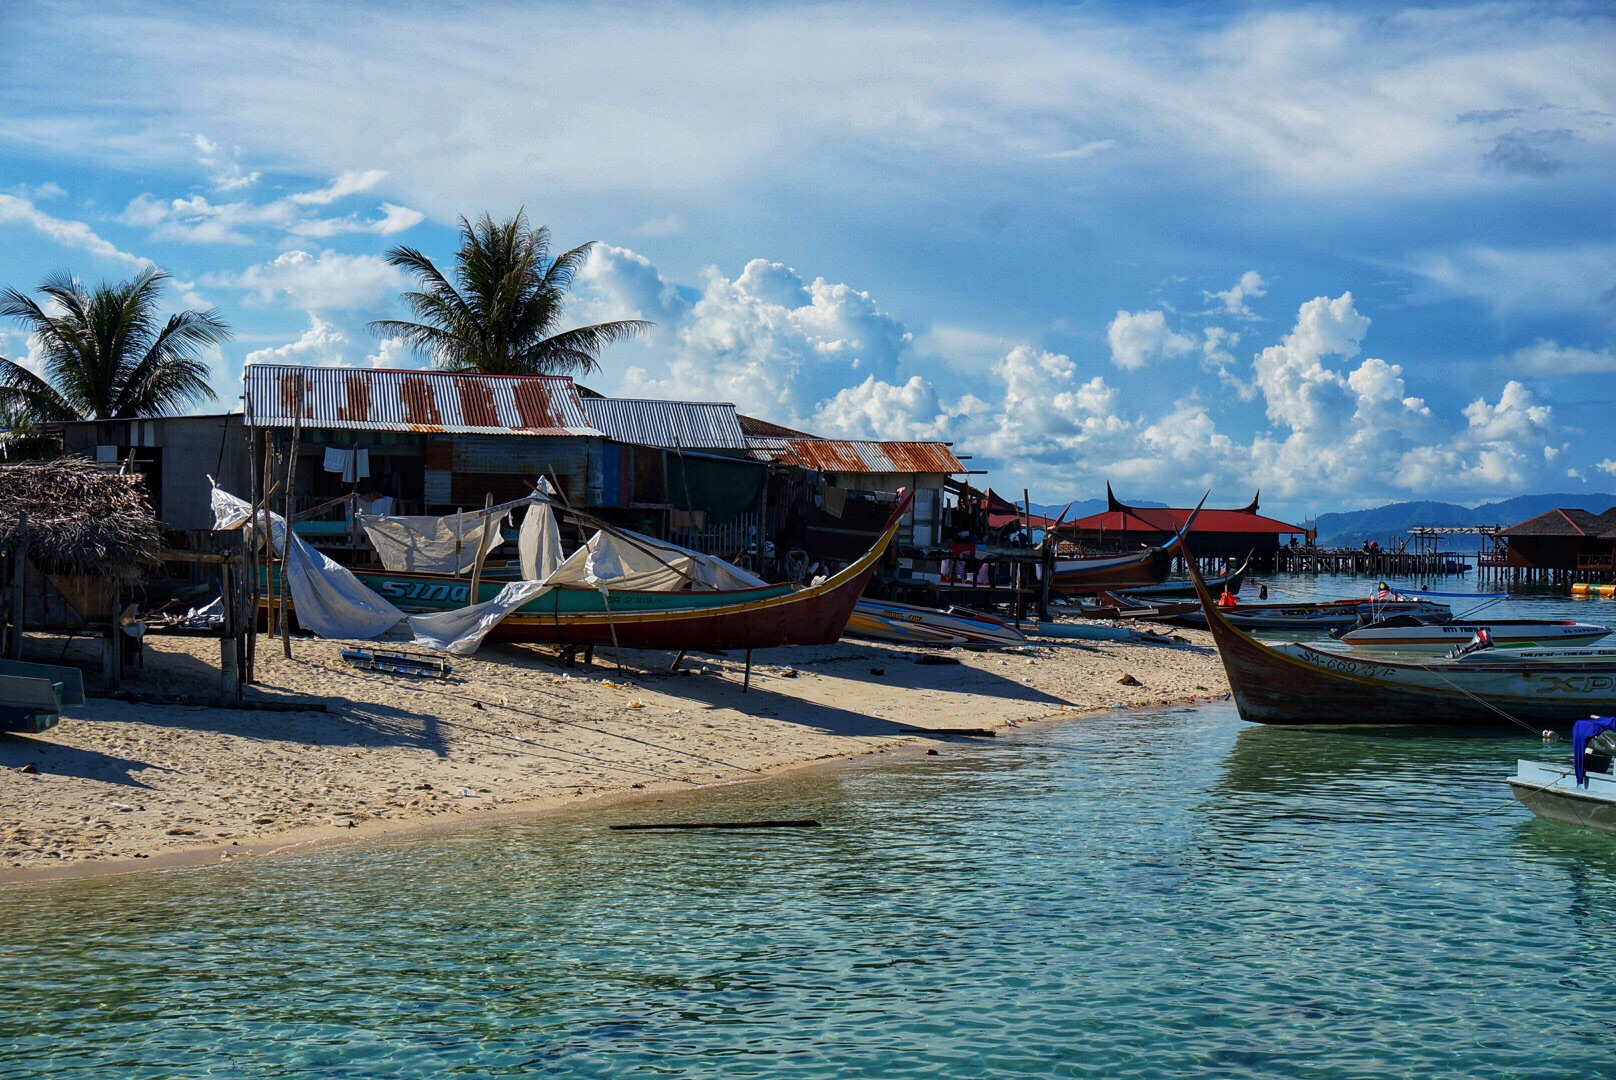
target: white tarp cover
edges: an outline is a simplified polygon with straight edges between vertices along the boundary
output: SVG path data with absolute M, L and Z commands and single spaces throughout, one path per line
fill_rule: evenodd
M 285 566 L 286 581 L 300 625 L 324 638 L 367 640 L 382 635 L 404 619 L 403 613 L 361 583 L 352 573 L 309 545 L 293 532 L 289 533 L 281 516 L 270 513 L 269 528 L 277 554 L 286 553 Z M 216 487 L 212 491 L 212 505 L 216 529 L 232 529 L 245 524 L 251 516 L 251 505 Z
M 438 517 L 412 516 L 380 516 L 361 512 L 356 515 L 387 570 L 462 574 L 471 572 L 480 552 L 484 556 L 502 542 L 500 527 L 508 515 L 502 513 L 486 519 L 475 513 Z
M 586 586 L 615 591 L 678 591 L 693 579 L 702 585 L 726 591 L 767 585 L 762 579 L 720 559 L 626 530 L 616 530 L 617 536 L 599 531 L 545 579 L 545 584 Z
M 456 610 L 407 617 L 416 644 L 464 656 L 474 653 L 486 635 L 508 615 L 546 590 L 547 586 L 539 581 L 517 581 L 505 585 L 499 594 L 491 600 Z
M 564 562 L 558 527 L 551 505 L 536 501 L 528 506 L 518 536 L 518 548 L 522 577 L 527 580 L 544 581 Z M 540 478 L 537 493 L 547 499 L 555 493 L 546 478 Z

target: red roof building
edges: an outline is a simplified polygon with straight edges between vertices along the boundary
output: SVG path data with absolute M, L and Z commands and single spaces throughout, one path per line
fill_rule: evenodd
M 1253 552 L 1260 559 L 1273 554 L 1291 537 L 1311 539 L 1313 530 L 1259 514 L 1259 499 L 1255 497 L 1247 506 L 1235 509 L 1202 508 L 1187 541 L 1197 558 L 1219 557 L 1241 559 Z M 1098 549 L 1128 549 L 1165 543 L 1182 528 L 1193 508 L 1133 507 L 1118 501 L 1107 484 L 1108 509 L 1061 526 L 1061 537 L 1074 539 L 1086 547 Z

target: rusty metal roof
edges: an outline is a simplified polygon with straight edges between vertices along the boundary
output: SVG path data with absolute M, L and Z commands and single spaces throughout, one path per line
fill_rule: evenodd
M 590 423 L 572 379 L 562 376 L 498 376 L 427 371 L 257 364 L 245 368 L 245 413 L 247 425 L 259 427 L 290 427 L 299 422 L 309 427 L 406 432 L 601 436 Z
M 754 455 L 766 460 L 829 473 L 963 473 L 967 470 L 946 444 L 938 442 L 909 442 L 750 437 L 747 441 Z
M 724 449 L 745 451 L 749 449 L 734 405 L 730 403 L 692 402 L 601 397 L 583 399 L 583 406 L 590 423 L 614 440 L 651 446 L 692 450 Z

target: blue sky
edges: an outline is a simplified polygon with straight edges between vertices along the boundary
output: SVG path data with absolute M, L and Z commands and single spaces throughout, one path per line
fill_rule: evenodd
M 400 242 L 450 260 L 456 215 L 525 209 L 564 245 L 599 242 L 574 295 L 578 320 L 642 316 L 660 325 L 649 339 L 610 350 L 592 384 L 603 391 L 736 402 L 746 411 L 834 436 L 951 439 L 994 484 L 1046 501 L 1098 495 L 1109 478 L 1126 498 L 1242 504 L 1260 486 L 1265 507 L 1295 517 L 1407 498 L 1483 501 L 1531 491 L 1616 489 L 1616 456 L 1606 419 L 1616 394 L 1616 21 L 1598 4 L 1352 5 L 1012 4 L 277 4 L 269 15 L 217 4 L 0 6 L 0 282 L 28 289 L 60 268 L 99 281 L 154 261 L 176 277 L 175 304 L 219 307 L 238 335 L 216 360 L 220 400 L 233 402 L 245 360 L 397 365 L 421 362 L 364 330 L 367 320 L 396 314 L 401 279 L 379 257 Z M 0 353 L 25 361 L 30 344 L 12 330 Z

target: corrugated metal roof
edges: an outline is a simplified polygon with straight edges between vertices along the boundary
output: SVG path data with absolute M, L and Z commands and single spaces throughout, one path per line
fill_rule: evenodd
M 583 399 L 584 411 L 591 424 L 614 440 L 651 446 L 694 450 L 723 449 L 746 451 L 748 446 L 734 405 L 730 403 L 692 402 L 601 397 Z
M 936 442 L 906 442 L 750 437 L 747 441 L 754 455 L 768 460 L 823 472 L 840 473 L 965 473 L 965 467 L 945 444 Z
M 597 436 L 603 434 L 590 424 L 572 379 L 562 376 L 497 376 L 426 371 L 258 364 L 245 368 L 245 413 L 249 426 L 289 427 L 298 421 L 309 427 L 430 433 L 466 433 Z

